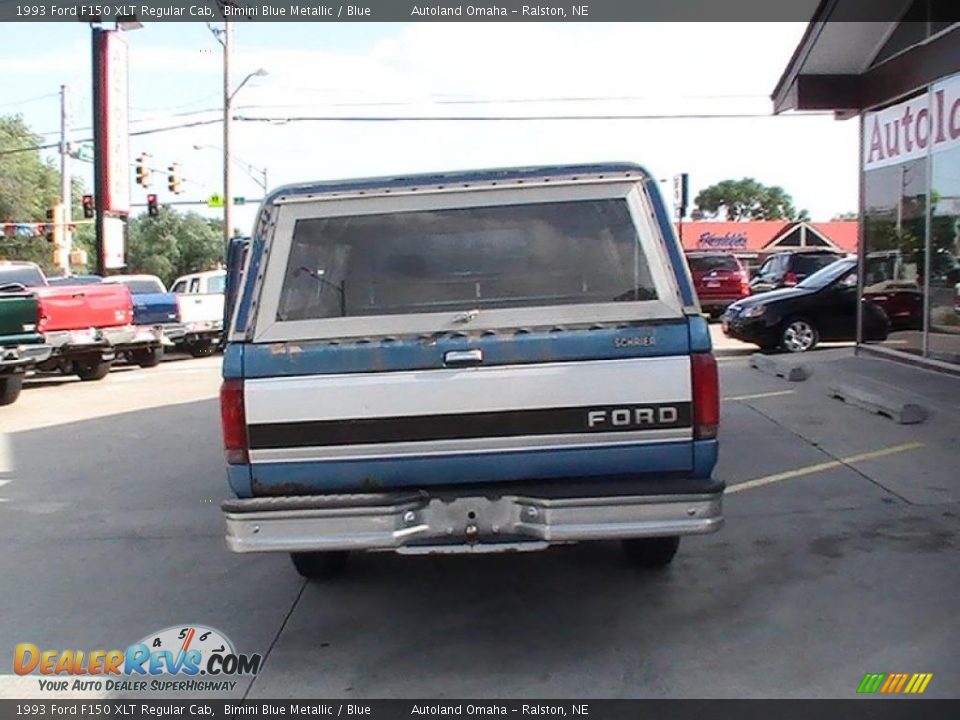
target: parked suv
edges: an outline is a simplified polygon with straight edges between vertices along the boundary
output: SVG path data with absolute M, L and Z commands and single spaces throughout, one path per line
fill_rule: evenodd
M 756 294 L 786 287 L 793 287 L 812 274 L 843 257 L 843 254 L 828 250 L 799 250 L 779 252 L 769 257 L 754 274 L 750 284 L 751 291 Z
M 275 189 L 263 203 L 248 253 L 231 253 L 245 268 L 230 275 L 242 279 L 225 348 L 221 408 L 228 478 L 237 499 L 224 502 L 228 546 L 235 552 L 288 552 L 302 576 L 323 576 L 340 570 L 348 550 L 391 550 L 403 553 L 470 553 L 539 550 L 555 543 L 618 539 L 631 562 L 646 567 L 669 564 L 683 535 L 712 532 L 722 523 L 723 481 L 711 475 L 717 457 L 718 385 L 709 329 L 700 312 L 679 245 L 653 176 L 634 164 L 510 169 L 305 184 Z
M 737 257 L 729 253 L 705 252 L 691 252 L 686 256 L 702 310 L 714 318 L 718 318 L 730 304 L 751 294 L 748 273 Z

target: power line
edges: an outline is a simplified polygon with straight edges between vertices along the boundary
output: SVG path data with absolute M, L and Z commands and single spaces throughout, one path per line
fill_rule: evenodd
M 27 104 L 41 100 L 54 97 L 58 97 L 58 93 L 50 93 L 16 101 L 0 104 L 0 107 L 9 107 Z
M 445 105 L 450 104 L 495 104 L 573 102 L 640 101 L 652 101 L 663 102 L 663 97 L 626 95 L 622 96 L 563 96 L 484 98 L 447 94 L 435 94 L 422 101 L 412 100 L 344 102 L 331 104 L 338 105 L 375 106 L 384 105 L 429 104 Z M 683 95 L 666 98 L 666 100 L 769 100 L 769 96 L 761 94 L 701 94 L 699 95 Z M 292 86 L 270 86 L 276 89 L 303 92 L 331 93 L 342 92 L 342 89 L 328 88 L 315 88 Z M 453 98 L 439 100 L 434 98 Z
M 208 120 L 198 121 L 176 125 L 130 132 L 128 136 L 141 136 L 213 124 L 222 122 L 221 119 Z M 60 147 L 58 142 L 49 144 L 6 150 L 0 150 L 0 156 L 25 152 L 29 152 Z M 94 138 L 84 138 L 72 141 L 76 143 L 92 142 Z
M 677 114 L 622 114 L 584 115 L 580 114 L 568 115 L 517 115 L 443 116 L 436 115 L 414 116 L 313 116 L 287 117 L 258 117 L 234 116 L 234 120 L 244 122 L 263 122 L 280 124 L 296 122 L 492 122 L 531 121 L 565 121 L 648 120 L 694 120 L 717 119 L 765 119 L 795 117 L 832 116 L 832 112 L 813 112 L 800 115 L 779 115 L 753 113 Z

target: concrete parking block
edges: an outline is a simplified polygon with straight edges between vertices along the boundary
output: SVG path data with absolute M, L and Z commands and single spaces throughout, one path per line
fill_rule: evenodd
M 768 374 L 773 375 L 791 381 L 802 381 L 807 379 L 811 375 L 807 365 L 788 362 L 778 357 L 765 355 L 761 353 L 755 353 L 750 356 L 750 363 L 752 367 Z
M 924 422 L 928 415 L 927 410 L 921 405 L 911 402 L 907 402 L 895 396 L 890 392 L 849 382 L 841 382 L 828 385 L 828 394 L 832 397 L 870 412 L 891 419 L 900 424 L 912 424 Z

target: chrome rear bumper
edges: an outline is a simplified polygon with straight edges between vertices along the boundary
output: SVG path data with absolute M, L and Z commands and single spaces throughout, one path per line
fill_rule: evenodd
M 47 344 L 24 344 L 13 346 L 8 346 L 0 347 L 0 368 L 5 368 L 25 366 L 45 361 L 49 358 L 52 352 L 52 348 Z
M 391 550 L 402 553 L 455 553 L 539 550 L 553 544 L 579 541 L 701 534 L 718 530 L 722 524 L 722 494 L 627 496 L 550 499 L 516 495 L 442 498 L 416 493 L 400 493 L 259 498 L 223 502 L 227 544 L 233 552 L 302 552 L 348 550 Z

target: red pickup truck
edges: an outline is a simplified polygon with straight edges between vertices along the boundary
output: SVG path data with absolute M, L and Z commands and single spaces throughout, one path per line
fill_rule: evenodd
M 39 316 L 36 330 L 44 336 L 44 342 L 53 349 L 49 359 L 36 366 L 43 371 L 59 370 L 65 374 L 76 374 L 83 380 L 99 380 L 106 376 L 116 356 L 122 354 L 136 358 L 138 353 L 149 353 L 159 346 L 162 339 L 154 329 L 133 326 L 133 299 L 127 287 L 115 284 L 50 285 L 40 268 L 32 262 L 0 262 L 0 291 L 30 290 L 39 300 Z

